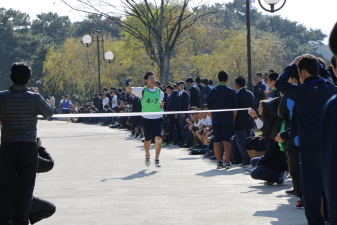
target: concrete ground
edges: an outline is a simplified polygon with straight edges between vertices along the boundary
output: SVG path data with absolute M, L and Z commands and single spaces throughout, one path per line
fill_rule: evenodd
M 38 223 L 42 225 L 72 225 L 79 224 L 83 225 L 148 224 L 152 225 L 163 224 L 248 224 L 301 225 L 306 224 L 304 210 L 294 208 L 298 198 L 286 195 L 284 191 L 291 188 L 291 180 L 287 181 L 284 186 L 264 186 L 262 181 L 254 180 L 240 168 L 236 166 L 229 170 L 217 170 L 215 162 L 198 156 L 189 156 L 187 150 L 171 146 L 162 148 L 161 160 L 162 168 L 155 168 L 152 156 L 150 168 L 144 165 L 144 151 L 140 140 L 129 136 L 130 132 L 96 125 L 68 124 L 64 121 L 47 121 L 43 120 L 38 122 L 38 136 L 42 139 L 42 144 L 50 153 L 55 161 L 55 168 L 48 173 L 38 175 L 34 195 L 52 202 L 56 205 L 57 209 L 53 216 Z

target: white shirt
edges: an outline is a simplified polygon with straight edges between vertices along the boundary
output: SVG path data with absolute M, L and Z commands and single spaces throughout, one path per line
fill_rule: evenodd
M 142 99 L 143 95 L 143 93 L 144 87 L 132 87 L 132 94 L 133 94 L 141 99 Z M 152 115 L 142 116 L 143 118 L 148 119 L 158 119 L 163 117 L 163 114 L 160 114 L 156 115 Z M 161 90 L 160 92 L 160 101 L 163 101 L 164 99 L 164 94 Z M 156 88 L 152 89 L 149 88 L 147 89 L 151 92 L 155 92 L 156 90 Z M 163 109 L 162 110 L 163 112 Z
M 113 108 L 119 104 L 117 104 L 118 102 L 117 95 L 116 95 L 112 97 L 112 108 Z
M 205 124 L 205 119 L 199 119 L 196 125 L 198 127 L 202 126 L 200 125 L 205 125 L 204 122 Z
M 206 126 L 212 126 L 212 121 L 211 116 L 210 118 L 207 114 L 207 118 L 206 116 L 204 124 Z
M 106 97 L 102 99 L 102 102 L 103 108 L 104 106 L 109 104 L 109 98 Z
M 254 121 L 258 129 L 261 129 L 263 126 L 263 121 L 262 121 L 258 118 L 255 120 Z

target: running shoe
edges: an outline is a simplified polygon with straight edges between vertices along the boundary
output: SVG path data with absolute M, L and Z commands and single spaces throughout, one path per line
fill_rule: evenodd
M 218 162 L 217 165 L 217 169 L 222 169 L 223 167 L 223 163 L 222 162 Z
M 161 167 L 160 161 L 157 157 L 155 160 L 155 166 L 157 167 Z
M 266 181 L 265 180 L 264 185 L 274 185 L 275 182 L 272 182 Z
M 224 165 L 225 169 L 231 169 L 232 167 L 232 166 L 231 162 L 224 162 L 223 167 Z
M 145 161 L 145 165 L 148 167 L 149 167 L 151 163 L 150 160 L 150 155 L 146 155 Z

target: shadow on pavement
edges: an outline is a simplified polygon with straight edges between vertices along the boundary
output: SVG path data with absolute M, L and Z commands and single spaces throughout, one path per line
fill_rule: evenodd
M 178 160 L 198 160 L 199 158 L 190 157 L 188 158 L 175 158 Z
M 254 215 L 254 216 L 261 217 L 276 218 L 279 220 L 277 221 L 271 221 L 270 224 L 277 225 L 283 225 L 287 224 L 292 225 L 301 225 L 308 224 L 302 221 L 305 221 L 304 210 L 295 208 L 295 206 L 296 198 L 290 198 L 292 199 L 288 199 L 289 204 L 280 204 L 276 210 L 264 211 L 256 211 Z
M 157 173 L 159 171 L 153 171 L 149 173 L 146 173 L 146 170 L 141 170 L 143 171 L 140 171 L 136 173 L 125 177 L 115 178 L 102 179 L 101 182 L 105 182 L 109 180 L 119 179 L 122 180 L 131 180 L 139 178 L 142 178 L 146 177 L 151 176 Z
M 243 172 L 241 168 L 232 168 L 234 169 L 225 170 L 227 169 L 223 169 L 217 170 L 219 169 L 214 169 L 212 170 L 199 173 L 195 174 L 199 176 L 209 177 L 225 175 L 229 175 L 242 174 Z
M 242 192 L 240 193 L 245 193 L 254 192 L 254 191 L 258 194 L 274 194 L 272 193 L 277 192 L 282 190 L 286 190 L 288 187 L 289 189 L 288 185 L 279 186 L 275 185 L 264 185 L 262 182 L 260 185 L 256 186 L 249 186 L 250 189 L 254 189 L 256 190 L 251 190 L 246 192 Z M 280 197 L 285 197 L 283 196 L 277 196 Z

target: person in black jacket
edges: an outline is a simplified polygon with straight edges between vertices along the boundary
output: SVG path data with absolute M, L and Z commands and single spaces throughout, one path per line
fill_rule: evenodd
M 230 141 L 232 134 L 234 130 L 234 123 L 236 116 L 237 111 L 228 111 L 226 112 L 216 112 L 212 113 L 212 122 L 214 138 L 214 150 L 217 160 L 217 169 L 225 168 L 228 169 L 232 168 L 231 161 L 231 150 Z M 212 110 L 219 109 L 234 109 L 238 107 L 236 91 L 231 88 L 227 87 L 228 75 L 226 71 L 223 70 L 218 73 L 218 78 L 219 82 L 218 86 L 212 89 L 209 93 L 207 103 L 207 107 Z M 225 157 L 222 163 L 221 154 L 221 146 L 223 144 L 225 153 Z
M 192 77 L 190 77 L 186 79 L 186 83 L 189 87 L 190 85 L 190 93 L 189 97 L 190 97 L 189 103 L 190 107 L 193 107 L 202 108 L 201 101 L 201 96 L 199 87 L 195 84 L 194 85 L 194 81 Z
M 263 74 L 261 73 L 257 73 L 255 77 L 255 84 L 253 92 L 255 98 L 254 101 L 254 111 L 258 112 L 258 108 L 261 100 L 265 99 L 265 95 L 264 92 L 266 91 L 266 87 L 264 83 L 263 85 L 262 79 L 263 81 Z
M 265 185 L 272 185 L 276 183 L 278 185 L 283 185 L 285 181 L 287 173 L 288 165 L 287 167 L 286 157 L 283 151 L 280 150 L 280 147 L 276 141 L 274 140 L 279 132 L 281 121 L 281 119 L 278 115 L 278 108 L 280 103 L 281 97 L 277 97 L 269 101 L 260 102 L 263 108 L 263 121 L 262 136 L 267 139 L 267 150 L 265 151 L 265 155 L 260 158 L 254 158 L 251 160 L 251 164 L 258 164 L 251 172 L 251 177 L 254 179 L 266 180 Z
M 190 103 L 190 99 L 188 94 L 184 89 L 186 85 L 185 86 L 185 82 L 181 81 L 178 84 L 179 91 L 178 96 L 178 102 L 176 103 L 178 106 L 178 111 L 186 111 L 189 109 Z M 186 118 L 188 118 L 189 114 L 184 113 L 182 114 L 177 114 L 176 117 L 179 121 L 179 132 L 180 136 L 179 137 L 179 141 L 178 145 L 181 146 L 188 147 L 183 145 L 186 139 L 187 135 L 187 131 L 185 128 L 186 124 L 187 126 Z
M 309 224 L 324 224 L 325 219 L 321 212 L 323 186 L 322 175 L 321 152 L 319 151 L 320 135 L 324 107 L 329 98 L 336 92 L 335 86 L 323 78 L 319 76 L 319 63 L 315 56 L 306 54 L 296 58 L 290 66 L 286 67 L 282 73 L 276 81 L 275 86 L 279 91 L 289 98 L 295 101 L 298 112 L 298 124 L 299 144 L 301 167 L 301 183 L 306 216 Z M 301 84 L 292 84 L 288 82 L 292 71 L 298 70 Z
M 246 138 L 253 136 L 254 121 L 252 117 L 248 113 L 246 110 L 242 111 L 242 110 L 237 112 L 237 115 L 235 121 L 235 134 L 237 146 L 240 151 L 241 155 L 242 162 L 241 167 L 247 167 L 250 163 L 250 158 L 247 151 L 246 146 Z M 254 97 L 253 93 L 249 91 L 245 88 L 246 82 L 244 77 L 239 77 L 235 79 L 235 87 L 237 91 L 238 108 L 254 108 Z
M 37 91 L 34 87 L 30 91 L 27 87 L 32 76 L 31 68 L 25 63 L 14 63 L 11 68 L 10 77 L 13 83 L 9 88 L 9 90 L 0 92 L 0 114 L 2 125 L 1 136 L 0 159 L 0 224 L 8 224 L 10 217 L 10 207 L 12 195 L 14 191 L 15 183 L 17 188 L 16 199 L 20 204 L 15 204 L 14 208 L 15 216 L 13 219 L 14 224 L 27 224 L 32 195 L 35 183 L 35 177 L 37 166 L 37 147 L 36 143 L 37 121 L 37 115 L 40 114 L 46 117 L 51 117 L 54 110 Z
M 197 77 L 195 80 L 196 83 L 199 88 L 201 97 L 200 100 L 201 98 L 201 105 L 203 106 L 205 103 L 205 97 L 204 99 L 205 91 L 205 87 L 201 84 L 201 80 L 200 77 Z
M 179 121 L 177 117 L 173 114 L 168 114 L 169 120 L 168 133 L 169 131 L 169 140 L 173 142 L 173 144 L 177 144 L 178 142 L 178 137 L 180 136 Z M 177 111 L 179 110 L 177 102 L 178 102 L 179 95 L 179 91 L 177 90 L 175 90 L 171 89 L 173 90 L 170 95 L 169 94 L 165 103 L 165 111 Z M 166 88 L 173 88 L 172 86 L 170 87 L 169 86 Z
M 335 160 L 337 157 L 336 151 L 337 141 L 337 125 L 336 127 L 337 121 L 336 115 L 337 111 L 337 95 L 335 94 L 328 101 L 325 106 L 323 117 L 320 139 L 320 148 L 322 159 L 322 169 L 324 189 L 328 208 L 329 214 L 328 222 L 333 225 L 337 224 L 337 192 L 336 194 L 337 186 L 337 171 L 334 169 L 335 165 Z M 332 60 L 334 68 L 334 73 L 337 74 L 337 68 L 336 64 L 337 58 L 337 23 L 336 23 L 330 35 L 329 41 L 329 45 L 334 55 Z
M 30 224 L 34 224 L 40 221 L 53 215 L 54 214 L 56 210 L 56 206 L 52 203 L 46 200 L 34 196 L 33 195 L 32 202 L 29 214 L 29 220 Z M 37 138 L 38 156 L 38 164 L 37 173 L 44 173 L 48 172 L 53 169 L 54 165 L 54 161 L 50 154 L 47 151 L 42 145 L 41 147 L 41 142 L 40 138 Z M 12 206 L 12 210 L 11 221 L 14 217 L 13 204 Z

